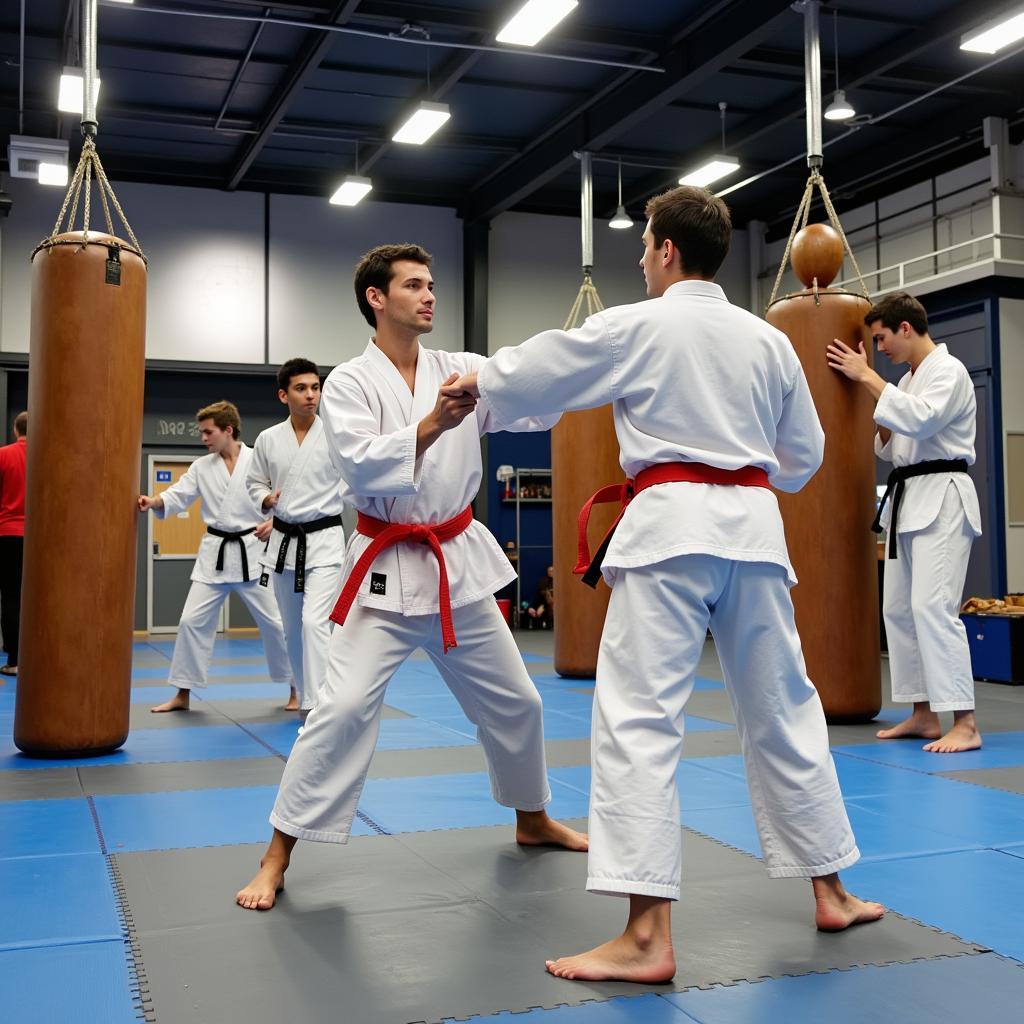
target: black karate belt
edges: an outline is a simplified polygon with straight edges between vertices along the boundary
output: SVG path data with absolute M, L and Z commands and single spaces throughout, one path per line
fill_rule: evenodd
M 207 533 L 222 539 L 216 564 L 217 571 L 223 571 L 226 545 L 233 541 L 237 541 L 240 549 L 243 579 L 246 583 L 250 581 L 246 547 L 244 537 L 255 532 L 255 526 L 244 531 L 236 532 L 223 531 L 211 526 L 207 526 Z
M 906 480 L 914 477 L 947 473 L 968 473 L 968 463 L 963 459 L 929 460 L 893 469 L 888 476 L 885 489 L 874 520 L 871 526 L 872 532 L 882 533 L 881 517 L 887 501 L 891 498 L 892 504 L 889 531 L 889 559 L 897 559 L 897 528 L 899 508 L 904 494 Z
M 280 575 L 284 572 L 287 553 L 291 537 L 297 537 L 294 593 L 304 593 L 306 550 L 306 535 L 342 525 L 342 517 L 338 515 L 324 517 L 307 523 L 287 523 L 275 516 L 273 520 L 273 528 L 285 535 L 279 549 L 275 572 Z

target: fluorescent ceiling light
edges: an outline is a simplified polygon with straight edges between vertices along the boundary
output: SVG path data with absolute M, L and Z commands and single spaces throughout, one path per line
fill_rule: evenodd
M 609 222 L 609 227 L 621 230 L 632 228 L 634 226 L 634 222 L 625 209 L 624 205 L 620 204 L 615 213 Z
M 993 54 L 1024 38 L 1024 11 L 1019 11 L 1013 15 L 988 22 L 962 37 L 960 49 L 973 52 Z
M 577 0 L 528 0 L 496 36 L 498 42 L 527 46 L 533 46 L 579 5 Z
M 360 202 L 372 189 L 371 179 L 349 174 L 328 201 L 333 205 L 354 206 Z
M 449 105 L 439 103 L 421 102 L 418 107 L 392 137 L 392 141 L 396 142 L 419 145 L 425 143 L 450 117 Z
M 83 113 L 84 86 L 83 69 L 72 67 L 65 67 L 60 80 L 58 103 L 58 110 L 65 112 L 79 115 Z M 100 85 L 100 78 L 97 74 L 94 80 L 94 91 L 93 95 L 94 103 L 98 101 Z
M 38 166 L 38 180 L 41 185 L 66 186 L 68 182 L 68 168 L 66 163 L 56 163 L 40 162 Z
M 679 178 L 679 184 L 705 187 L 721 178 L 733 173 L 739 169 L 740 165 L 737 159 L 728 156 L 720 155 L 711 158 L 699 167 Z
M 846 99 L 844 90 L 837 90 L 833 100 L 824 111 L 823 115 L 826 119 L 834 121 L 843 121 L 854 117 L 856 112 Z

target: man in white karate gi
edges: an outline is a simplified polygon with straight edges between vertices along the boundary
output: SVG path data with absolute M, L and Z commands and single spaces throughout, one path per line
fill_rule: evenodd
M 545 758 L 541 700 L 492 595 L 514 578 L 514 571 L 491 533 L 473 518 L 470 503 L 479 489 L 482 473 L 479 438 L 486 431 L 546 429 L 558 419 L 499 418 L 475 398 L 445 396 L 440 389 L 484 362 L 478 354 L 425 350 L 418 339 L 432 330 L 435 305 L 430 255 L 417 245 L 390 245 L 369 251 L 355 270 L 355 290 L 360 309 L 376 334 L 361 355 L 337 367 L 325 382 L 321 411 L 333 459 L 346 485 L 344 496 L 359 512 L 357 531 L 348 545 L 343 573 L 346 582 L 334 613 L 327 679 L 289 758 L 270 820 L 275 832 L 257 875 L 235 898 L 244 909 L 265 910 L 273 906 L 297 839 L 345 844 L 376 743 L 385 688 L 395 672 L 416 648 L 424 649 L 474 725 L 487 759 L 494 800 L 516 810 L 516 842 L 586 850 L 588 838 L 551 819 L 544 809 L 550 800 Z
M 499 354 L 442 393 L 476 395 L 500 419 L 612 404 L 623 469 L 631 485 L 613 489 L 625 508 L 609 543 L 599 549 L 604 579 L 613 587 L 599 653 L 594 709 L 588 890 L 630 898 L 628 923 L 622 935 L 583 954 L 546 962 L 550 973 L 569 979 L 664 982 L 675 974 L 670 905 L 680 897 L 681 833 L 676 774 L 683 748 L 684 713 L 708 627 L 714 636 L 741 739 L 753 811 L 769 876 L 812 879 L 818 929 L 833 931 L 880 917 L 884 908 L 846 893 L 836 873 L 859 858 L 842 801 L 819 697 L 806 674 L 789 589 L 795 582 L 777 501 L 768 484 L 789 492 L 799 490 L 821 465 L 823 435 L 800 364 L 786 336 L 729 301 L 713 279 L 728 250 L 732 226 L 727 206 L 706 190 L 683 186 L 650 200 L 641 263 L 651 300 L 598 312 L 575 331 L 550 330 Z M 597 556 L 584 579 L 597 582 Z
M 972 543 L 981 533 L 980 508 L 968 467 L 975 462 L 976 402 L 973 382 L 963 363 L 929 338 L 927 313 L 919 301 L 903 291 L 885 297 L 864 316 L 875 343 L 892 363 L 910 365 L 897 387 L 887 382 L 868 365 L 863 343 L 856 352 L 837 339 L 828 346 L 827 359 L 831 367 L 865 386 L 877 402 L 874 415 L 876 424 L 875 453 L 895 465 L 875 527 L 887 529 L 888 540 L 883 585 L 883 613 L 888 643 L 893 702 L 913 703 L 912 715 L 894 727 L 878 731 L 878 738 L 926 738 L 923 750 L 947 754 L 980 748 L 983 742 L 976 723 L 973 673 L 966 631 L 959 613 Z M 953 712 L 953 726 L 943 734 L 939 716 L 940 712 Z
M 248 492 L 255 506 L 265 514 L 274 514 L 267 546 L 260 559 L 263 570 L 259 580 L 262 587 L 272 584 L 284 629 L 297 697 L 296 707 L 304 721 L 326 676 L 328 649 L 332 623 L 329 618 L 340 589 L 345 543 L 342 519 L 341 481 L 332 463 L 323 423 L 316 415 L 322 393 L 318 367 L 308 359 L 294 358 L 284 363 L 277 373 L 279 400 L 289 408 L 288 419 L 262 432 L 255 441 L 247 475 Z
M 210 453 L 194 461 L 178 481 L 159 495 L 138 497 L 139 512 L 153 511 L 160 519 L 186 510 L 197 497 L 201 499 L 203 520 L 207 525 L 191 576 L 192 583 L 185 602 L 174 647 L 168 684 L 178 689 L 170 700 L 150 709 L 154 712 L 189 710 L 191 689 L 205 687 L 221 606 L 232 592 L 238 593 L 255 619 L 262 639 L 272 681 L 291 686 L 292 679 L 280 616 L 271 591 L 258 585 L 260 545 L 255 532 L 263 517 L 246 490 L 246 474 L 253 451 L 240 440 L 240 418 L 236 406 L 223 400 L 199 410 L 196 417 L 201 438 Z

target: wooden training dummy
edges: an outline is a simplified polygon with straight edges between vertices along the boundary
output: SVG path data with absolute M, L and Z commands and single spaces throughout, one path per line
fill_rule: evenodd
M 825 348 L 836 337 L 854 349 L 868 337 L 863 319 L 871 305 L 864 296 L 828 287 L 843 263 L 843 237 L 827 225 L 811 224 L 792 238 L 792 266 L 807 290 L 770 302 L 765 319 L 790 337 L 803 367 L 826 438 L 823 467 L 798 494 L 778 494 L 790 554 L 799 582 L 792 592 L 797 623 L 809 676 L 818 690 L 828 721 L 835 723 L 871 721 L 881 708 L 880 656 L 876 540 L 870 529 L 875 507 L 874 404 L 867 390 L 828 368 Z
M 55 233 L 35 250 L 32 260 L 31 335 L 29 382 L 29 409 L 32 429 L 27 461 L 26 523 L 21 646 L 14 729 L 15 744 L 25 753 L 41 757 L 91 756 L 116 749 L 128 736 L 134 611 L 137 514 L 145 361 L 146 262 L 133 234 L 131 245 L 109 233 L 90 232 Z

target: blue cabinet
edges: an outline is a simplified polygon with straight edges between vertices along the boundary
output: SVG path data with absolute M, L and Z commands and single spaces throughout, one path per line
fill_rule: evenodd
M 1024 616 L 991 615 L 970 613 L 960 616 L 965 626 L 970 647 L 973 676 L 978 679 L 1024 685 Z

